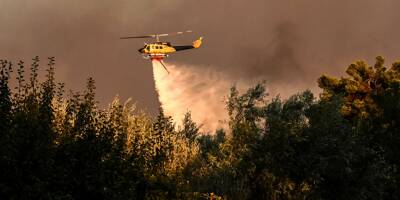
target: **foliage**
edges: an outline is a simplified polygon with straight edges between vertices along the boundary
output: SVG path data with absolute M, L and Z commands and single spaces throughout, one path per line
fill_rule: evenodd
M 400 62 L 394 63 L 391 68 L 387 69 L 384 65 L 384 60 L 382 56 L 377 56 L 375 66 L 369 66 L 363 61 L 358 61 L 348 66 L 346 72 L 351 78 L 341 78 L 340 80 L 324 75 L 318 81 L 319 85 L 324 91 L 322 94 L 322 99 L 328 100 L 333 96 L 339 94 L 344 95 L 345 100 L 341 108 L 341 113 L 345 116 L 351 117 L 356 115 L 360 117 L 367 117 L 371 115 L 380 115 L 382 111 L 377 104 L 376 97 L 380 97 L 384 92 L 395 92 L 400 84 Z
M 34 57 L 29 72 L 29 77 L 25 81 L 25 67 L 22 61 L 17 64 L 15 88 L 11 89 L 12 62 L 0 61 L 0 149 L 0 199 L 7 199 L 398 199 L 399 194 L 400 100 L 399 63 L 394 63 L 390 69 L 386 68 L 382 57 L 378 57 L 374 67 L 367 67 L 367 63 L 359 61 L 349 66 L 347 72 L 351 78 L 336 79 L 324 75 L 317 81 L 323 90 L 320 101 L 316 99 L 310 91 L 299 93 L 283 101 L 278 97 L 268 99 L 264 83 L 260 83 L 242 93 L 233 87 L 226 103 L 230 128 L 218 130 L 212 135 L 200 133 L 200 127 L 191 118 L 191 114 L 187 113 L 181 127 L 176 127 L 171 117 L 165 115 L 161 108 L 159 115 L 154 118 L 136 109 L 130 101 L 122 104 L 117 96 L 106 109 L 99 108 L 95 95 L 95 81 L 90 77 L 83 93 L 65 93 L 64 84 L 56 82 L 54 70 L 55 60 L 50 57 L 46 69 L 46 76 L 43 82 L 38 81 L 40 66 L 39 57 Z

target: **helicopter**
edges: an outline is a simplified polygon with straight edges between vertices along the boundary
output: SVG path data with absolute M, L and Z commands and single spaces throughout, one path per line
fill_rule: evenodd
M 192 45 L 177 46 L 173 46 L 170 42 L 164 42 L 160 41 L 160 37 L 179 35 L 186 33 L 191 33 L 192 31 L 190 30 L 188 31 L 182 32 L 178 32 L 163 34 L 158 34 L 138 36 L 121 37 L 120 39 L 126 39 L 149 38 L 155 38 L 156 42 L 148 44 L 146 42 L 143 48 L 138 49 L 139 53 L 141 53 L 142 54 L 144 59 L 149 59 L 159 61 L 167 72 L 169 73 L 169 72 L 163 61 L 163 59 L 169 56 L 169 54 L 179 51 L 187 50 L 192 49 L 196 49 L 200 47 L 201 46 L 203 37 L 201 37 L 193 42 Z

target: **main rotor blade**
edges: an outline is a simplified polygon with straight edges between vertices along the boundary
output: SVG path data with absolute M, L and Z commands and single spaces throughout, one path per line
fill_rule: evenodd
M 189 30 L 188 31 L 180 32 L 176 32 L 163 34 L 159 34 L 157 35 L 161 37 L 165 36 L 169 36 L 180 35 L 186 33 L 190 33 L 193 31 Z
M 119 38 L 121 39 L 127 39 L 142 38 L 153 38 L 156 36 L 154 35 L 148 35 L 144 36 L 136 36 L 124 37 Z
M 181 32 L 177 32 L 162 34 L 148 35 L 140 36 L 136 36 L 122 37 L 119 39 L 127 39 L 144 38 L 154 38 L 167 36 L 171 36 L 180 35 L 186 33 L 190 33 L 193 31 L 189 30 L 187 31 Z

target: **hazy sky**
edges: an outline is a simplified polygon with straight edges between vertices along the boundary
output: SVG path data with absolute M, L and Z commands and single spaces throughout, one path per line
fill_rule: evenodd
M 345 71 L 345 67 L 356 59 L 364 59 L 372 63 L 376 55 L 384 55 L 390 63 L 399 57 L 400 47 L 399 42 L 400 0 L 288 0 L 284 1 L 262 0 L 241 1 L 223 0 L 128 0 L 0 0 L 0 58 L 13 60 L 24 59 L 28 61 L 36 55 L 43 57 L 56 56 L 58 77 L 66 83 L 69 89 L 81 89 L 87 77 L 91 76 L 96 79 L 97 95 L 102 104 L 107 104 L 117 93 L 124 99 L 131 97 L 142 107 L 154 113 L 159 105 L 154 88 L 151 64 L 140 56 L 137 51 L 145 40 L 118 40 L 122 36 L 191 30 L 195 33 L 166 39 L 177 44 L 185 44 L 190 43 L 199 36 L 205 36 L 203 48 L 194 51 L 180 52 L 168 58 L 167 63 L 179 63 L 208 68 L 224 74 L 233 81 L 241 79 L 248 80 L 265 79 L 269 82 L 271 89 L 285 93 L 286 88 L 299 89 L 316 88 L 316 79 L 323 73 L 340 75 Z

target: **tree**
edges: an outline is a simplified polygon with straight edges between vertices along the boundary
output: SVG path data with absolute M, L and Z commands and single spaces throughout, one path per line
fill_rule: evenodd
M 324 91 L 322 95 L 322 102 L 328 104 L 335 99 L 340 101 L 340 114 L 350 121 L 345 126 L 349 129 L 344 137 L 351 138 L 351 145 L 346 148 L 354 152 L 351 154 L 346 153 L 349 169 L 353 177 L 346 175 L 351 181 L 346 184 L 349 185 L 346 193 L 350 195 L 354 195 L 356 190 L 359 197 L 373 197 L 377 199 L 381 199 L 392 198 L 396 193 L 398 197 L 398 187 L 396 183 L 399 179 L 399 173 L 395 169 L 398 165 L 399 150 L 398 146 L 400 145 L 398 118 L 400 94 L 399 86 L 400 82 L 400 63 L 395 61 L 390 68 L 385 67 L 383 57 L 377 56 L 375 65 L 368 67 L 365 62 L 359 61 L 349 66 L 346 72 L 351 77 L 338 79 L 326 76 L 322 76 L 318 81 L 320 86 Z
M 348 66 L 346 72 L 351 77 L 338 79 L 324 75 L 318 79 L 318 84 L 323 90 L 322 99 L 328 101 L 335 95 L 344 95 L 344 100 L 343 105 L 341 108 L 341 113 L 345 116 L 350 117 L 357 116 L 363 118 L 373 115 L 377 116 L 382 114 L 382 108 L 378 107 L 375 97 L 383 95 L 386 92 L 395 92 L 400 83 L 400 62 L 394 63 L 391 68 L 387 69 L 384 65 L 384 58 L 380 56 L 377 56 L 375 65 L 368 67 L 366 63 L 362 61 L 358 61 Z

